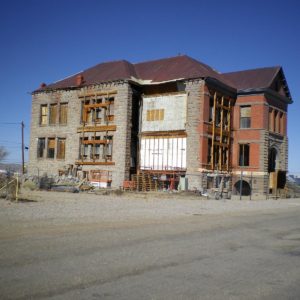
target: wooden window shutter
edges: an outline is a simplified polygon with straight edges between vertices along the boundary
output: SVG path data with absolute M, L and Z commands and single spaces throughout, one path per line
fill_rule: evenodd
M 60 159 L 64 159 L 65 157 L 65 139 L 61 138 L 59 138 L 57 142 L 57 158 Z
M 48 113 L 48 107 L 47 105 L 43 105 L 42 104 L 41 109 L 40 124 L 43 125 L 47 125 Z
M 60 124 L 67 124 L 67 120 L 68 108 L 68 104 L 66 103 L 64 103 L 60 105 Z
M 48 148 L 55 148 L 55 139 L 53 138 L 49 138 L 48 141 Z
M 48 123 L 52 124 L 56 124 L 57 114 L 57 104 L 51 104 L 50 107 L 50 122 Z

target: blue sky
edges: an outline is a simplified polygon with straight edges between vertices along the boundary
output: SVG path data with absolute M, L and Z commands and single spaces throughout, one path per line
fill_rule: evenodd
M 30 92 L 37 88 L 41 82 L 50 83 L 104 61 L 124 59 L 135 62 L 186 54 L 207 64 L 221 72 L 226 72 L 267 66 L 282 65 L 295 103 L 289 107 L 288 131 L 289 135 L 289 170 L 295 172 L 300 172 L 300 141 L 299 137 L 300 95 L 299 73 L 300 67 L 300 2 L 295 0 L 277 1 L 266 0 L 238 1 L 195 1 L 191 0 L 181 1 L 147 1 L 55 0 L 50 1 L 36 0 L 17 1 L 11 0 L 0 2 L 0 34 L 1 38 L 0 57 L 0 85 L 1 89 L 0 100 L 0 145 L 6 146 L 10 153 L 7 162 L 21 162 L 20 147 L 21 132 L 19 124 L 2 124 L 6 122 L 15 123 L 25 122 L 25 143 L 29 146 L 31 98 Z

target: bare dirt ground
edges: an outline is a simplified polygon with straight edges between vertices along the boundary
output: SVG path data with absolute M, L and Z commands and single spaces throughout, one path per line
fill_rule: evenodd
M 61 193 L 57 192 L 26 191 L 21 197 L 35 202 L 24 202 L 14 203 L 0 199 L 0 299 L 182 299 L 300 299 L 300 259 L 300 199 L 264 200 L 205 200 L 193 194 L 185 196 L 178 194 L 158 193 L 149 194 L 131 193 L 105 195 Z

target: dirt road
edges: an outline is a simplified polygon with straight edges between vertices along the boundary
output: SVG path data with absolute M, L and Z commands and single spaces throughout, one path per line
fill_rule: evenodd
M 198 200 L 194 198 L 185 199 L 155 198 L 151 197 L 133 198 L 104 196 L 100 198 L 92 195 L 77 195 L 57 193 L 33 193 L 30 198 L 35 198 L 39 202 L 11 204 L 0 199 L 0 289 L 1 299 L 300 299 L 300 199 L 295 199 L 269 202 L 209 201 Z

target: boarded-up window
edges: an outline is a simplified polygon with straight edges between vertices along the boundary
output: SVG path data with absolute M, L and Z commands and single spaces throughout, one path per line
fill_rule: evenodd
M 164 120 L 164 109 L 155 109 L 151 110 L 147 110 L 147 121 L 159 121 Z
M 57 116 L 57 104 L 52 104 L 50 105 L 50 109 L 49 124 L 51 125 L 56 124 Z
M 239 166 L 249 166 L 250 148 L 249 144 L 240 144 L 239 147 Z
M 251 107 L 249 106 L 241 106 L 240 109 L 240 128 L 250 128 L 251 126 Z
M 64 138 L 58 138 L 57 141 L 57 159 L 64 159 L 65 157 L 65 151 L 66 139 Z
M 55 138 L 48 138 L 47 153 L 47 157 L 50 158 L 54 158 L 55 148 Z
M 42 125 L 47 125 L 48 121 L 48 106 L 46 105 L 41 105 L 40 123 Z
M 68 103 L 62 103 L 60 104 L 60 108 L 59 123 L 62 124 L 67 124 L 68 107 Z
M 45 145 L 45 138 L 38 138 L 37 152 L 37 156 L 38 158 L 42 158 L 44 157 Z

